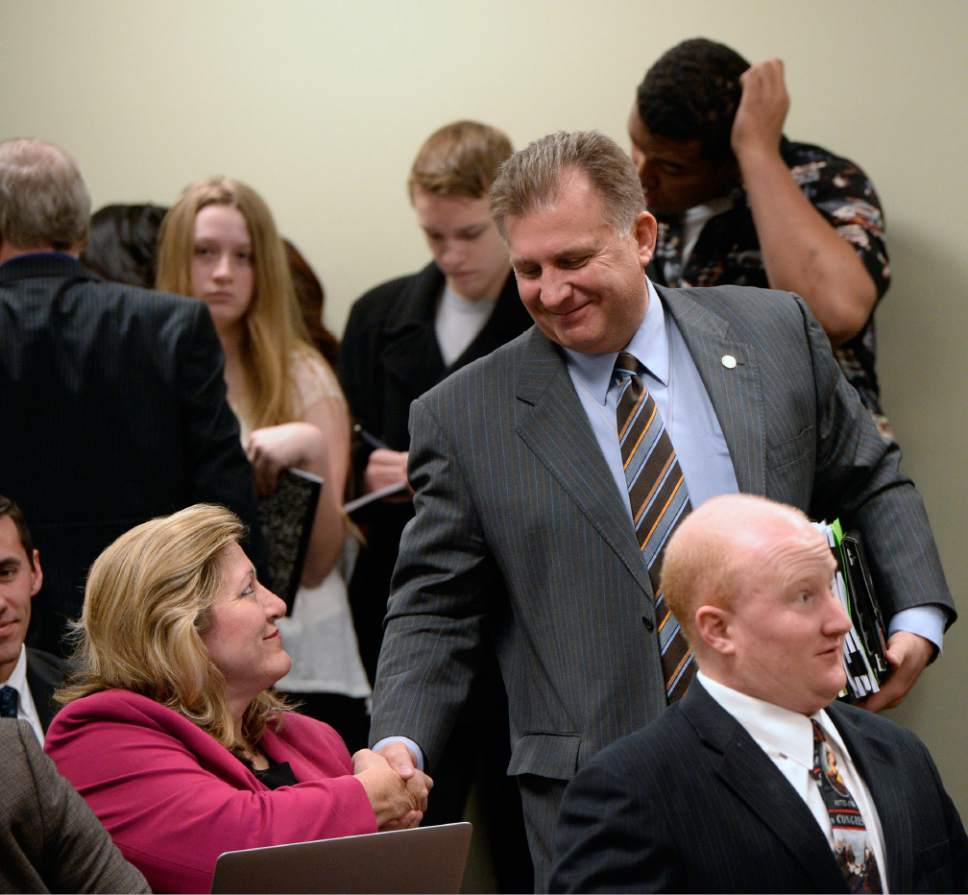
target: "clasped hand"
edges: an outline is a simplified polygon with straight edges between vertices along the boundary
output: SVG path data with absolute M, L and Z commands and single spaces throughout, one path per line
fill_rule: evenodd
M 427 808 L 428 798 L 433 782 L 429 776 L 412 765 L 395 768 L 383 756 L 368 749 L 362 749 L 353 756 L 354 774 L 364 787 L 370 800 L 380 831 L 415 827 L 419 825 Z

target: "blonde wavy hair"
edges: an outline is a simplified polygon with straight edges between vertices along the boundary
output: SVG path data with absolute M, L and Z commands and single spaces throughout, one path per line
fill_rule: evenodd
M 164 218 L 159 233 L 156 288 L 192 297 L 191 269 L 194 250 L 194 224 L 198 212 L 209 205 L 223 205 L 236 208 L 246 221 L 252 246 L 254 282 L 252 299 L 245 316 L 242 349 L 246 388 L 237 409 L 250 430 L 285 423 L 296 419 L 295 397 L 297 393 L 292 376 L 292 360 L 300 356 L 323 359 L 310 343 L 300 312 L 284 247 L 267 204 L 252 188 L 237 180 L 216 176 L 195 182 L 186 187 Z
M 55 697 L 62 704 L 105 689 L 122 688 L 150 698 L 185 716 L 227 748 L 237 751 L 258 744 L 268 723 L 290 708 L 284 701 L 266 690 L 250 703 L 243 716 L 242 741 L 237 738 L 225 695 L 225 679 L 209 655 L 201 637 L 210 622 L 211 609 L 222 583 L 219 565 L 221 550 L 240 540 L 245 530 L 237 516 L 221 506 L 198 504 L 166 517 L 155 518 L 128 531 L 103 551 L 93 564 L 87 582 L 81 618 L 74 629 L 76 672 Z

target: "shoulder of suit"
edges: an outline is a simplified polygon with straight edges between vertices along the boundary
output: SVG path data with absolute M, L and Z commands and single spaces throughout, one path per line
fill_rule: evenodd
M 586 766 L 606 768 L 611 774 L 640 776 L 639 770 L 646 763 L 656 775 L 664 765 L 677 765 L 686 759 L 683 753 L 699 743 L 694 729 L 678 705 L 673 705 L 661 713 L 658 717 L 642 727 L 621 737 L 603 748 L 590 759 Z
M 198 726 L 177 712 L 148 697 L 123 689 L 108 689 L 79 698 L 69 703 L 55 716 L 50 735 L 53 735 L 55 726 L 61 731 L 67 728 L 78 728 L 97 722 L 118 722 L 159 729 L 177 735 L 183 735 L 195 732 L 207 736 Z
M 443 282 L 443 277 L 432 262 L 420 270 L 420 271 L 388 280 L 368 290 L 354 302 L 351 308 L 351 317 L 382 319 L 390 316 L 399 301 L 403 301 L 424 283 L 437 289 Z
M 903 742 L 913 745 L 923 745 L 920 739 L 915 733 L 886 717 L 837 700 L 826 708 L 827 713 L 832 716 L 838 725 L 847 725 L 864 734 L 884 742 Z
M 37 738 L 28 722 L 22 719 L 4 718 L 0 720 L 0 755 L 4 755 L 4 760 L 9 761 L 15 749 L 23 753 L 29 753 L 37 750 Z
M 727 323 L 743 327 L 754 327 L 760 324 L 772 325 L 780 321 L 790 321 L 802 326 L 804 316 L 809 313 L 803 299 L 793 293 L 786 291 L 744 286 L 729 285 L 725 286 L 679 288 L 673 289 L 657 287 L 665 303 L 675 317 L 679 319 L 691 312 L 698 311 L 714 315 Z
M 72 669 L 68 660 L 48 652 L 27 646 L 27 655 L 28 671 L 45 671 L 54 676 L 65 677 Z
M 175 315 L 195 316 L 205 306 L 202 302 L 190 297 L 119 283 L 97 279 L 84 281 L 73 287 L 84 292 L 84 309 L 89 310 L 94 307 L 109 308 L 113 311 L 127 317 L 145 316 L 153 318 L 163 318 Z

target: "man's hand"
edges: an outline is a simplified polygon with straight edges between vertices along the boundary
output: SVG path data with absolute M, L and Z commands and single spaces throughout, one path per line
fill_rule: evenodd
M 383 756 L 365 748 L 353 756 L 354 774 L 364 787 L 374 811 L 379 829 L 384 830 L 410 828 L 419 825 L 427 805 L 429 791 L 433 784 L 431 778 L 414 767 L 411 760 L 406 780 Z
M 387 822 L 381 829 L 398 829 L 418 825 L 427 807 L 429 792 L 433 785 L 432 779 L 417 768 L 410 750 L 402 743 L 389 743 L 381 749 L 378 754 L 386 759 L 391 768 L 406 782 L 408 791 L 417 798 L 420 815 L 414 824 L 406 824 L 404 818 Z
M 380 448 L 375 450 L 370 454 L 364 474 L 364 487 L 366 494 L 391 485 L 407 481 L 407 453 Z M 404 491 L 402 499 L 409 499 L 410 493 Z M 401 500 L 395 496 L 389 499 Z
M 893 670 L 879 691 L 858 703 L 862 707 L 874 712 L 897 706 L 905 697 L 932 657 L 935 647 L 931 641 L 910 632 L 898 631 L 889 638 L 886 657 Z
M 783 63 L 777 58 L 754 64 L 740 76 L 742 94 L 731 132 L 731 144 L 735 155 L 740 159 L 746 154 L 757 153 L 771 153 L 778 156 L 783 127 L 790 104 L 784 78 Z
M 795 181 L 780 153 L 783 126 L 790 104 L 781 60 L 773 59 L 755 64 L 740 76 L 742 94 L 732 128 L 731 141 L 759 242 L 769 287 L 802 295 L 835 347 L 857 335 L 869 317 L 878 298 L 874 282 L 852 245 L 840 237 L 832 224 L 811 204 Z

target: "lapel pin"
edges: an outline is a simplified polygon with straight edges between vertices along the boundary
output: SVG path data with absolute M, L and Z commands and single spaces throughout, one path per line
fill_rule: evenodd
M 727 369 L 734 369 L 737 365 L 737 361 L 735 357 L 730 354 L 726 354 L 721 358 L 721 362 L 723 366 Z

